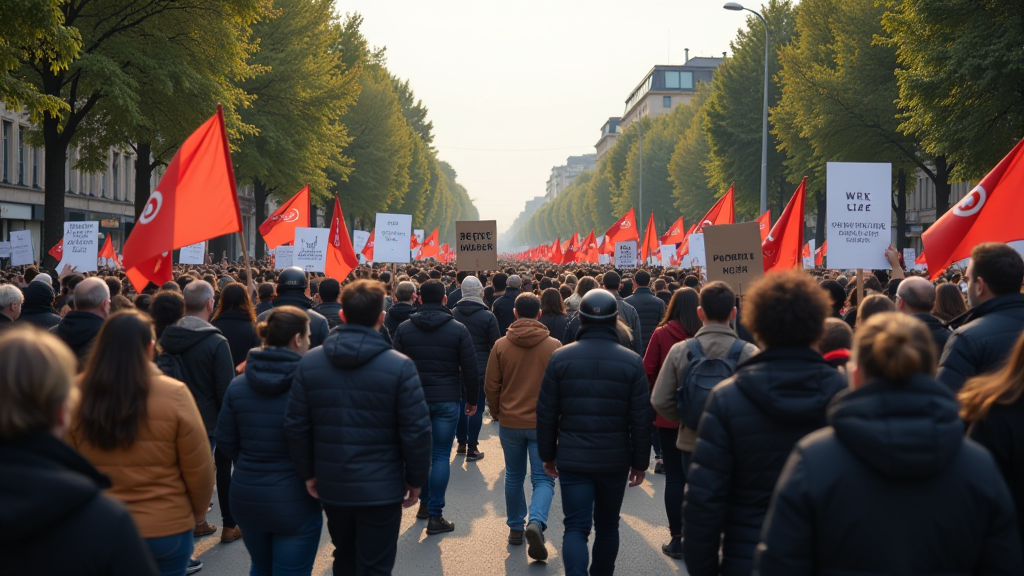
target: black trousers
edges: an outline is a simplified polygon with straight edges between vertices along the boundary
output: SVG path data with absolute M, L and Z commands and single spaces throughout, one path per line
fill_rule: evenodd
M 232 461 L 221 449 L 214 448 L 214 459 L 216 470 L 216 482 L 218 497 L 218 502 L 222 516 L 222 526 L 232 528 L 236 527 L 236 523 L 231 513 L 229 496 L 230 492 L 232 465 Z
M 679 429 L 654 427 L 660 439 L 663 452 L 663 458 L 665 477 L 665 494 L 664 499 L 670 533 L 673 538 L 682 536 L 683 523 L 682 518 L 682 507 L 686 482 L 682 453 L 676 446 L 676 439 Z
M 402 517 L 401 503 L 379 506 L 354 507 L 348 506 L 340 507 L 323 504 L 328 522 L 328 530 L 335 548 L 333 570 L 335 576 L 390 576 L 396 560 L 398 538 Z

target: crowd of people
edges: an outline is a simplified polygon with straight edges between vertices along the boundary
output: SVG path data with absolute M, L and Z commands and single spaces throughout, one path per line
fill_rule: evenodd
M 620 270 L 608 265 L 557 267 L 538 262 L 501 262 L 501 270 L 473 274 L 447 265 L 363 266 L 343 282 L 301 270 L 230 265 L 177 266 L 174 281 L 135 292 L 120 271 L 7 269 L 0 282 L 0 574 L 93 574 L 182 576 L 202 569 L 193 541 L 219 533 L 222 544 L 243 540 L 251 558 L 251 575 L 311 574 L 326 519 L 338 576 L 391 574 L 404 510 L 413 506 L 429 537 L 459 530 L 444 514 L 453 452 L 477 463 L 485 411 L 497 428 L 505 467 L 504 494 L 509 546 L 523 546 L 532 561 L 548 561 L 547 531 L 557 485 L 564 529 L 559 552 L 567 576 L 613 574 L 619 547 L 619 520 L 625 493 L 652 473 L 664 475 L 664 555 L 683 562 L 690 576 L 793 576 L 817 574 L 1024 574 L 1024 259 L 1005 243 L 976 246 L 965 274 L 948 274 L 936 282 L 902 269 L 894 249 L 887 253 L 893 269 L 858 275 L 825 269 L 771 273 L 739 295 L 725 282 L 704 282 L 699 270 Z M 221 518 L 209 519 L 215 487 Z

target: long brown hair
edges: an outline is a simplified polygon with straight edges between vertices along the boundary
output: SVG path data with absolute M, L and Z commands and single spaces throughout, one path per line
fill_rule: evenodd
M 971 378 L 963 387 L 957 395 L 961 405 L 960 417 L 968 422 L 984 419 L 993 405 L 1010 405 L 1018 401 L 1024 392 L 1024 334 L 1017 341 L 1006 365 L 996 372 Z
M 936 300 L 932 312 L 934 316 L 945 322 L 947 322 L 961 315 L 967 311 L 967 307 L 962 293 L 956 284 L 948 283 L 944 283 L 937 286 L 936 291 Z
M 242 283 L 233 282 L 226 285 L 221 291 L 217 309 L 211 320 L 215 320 L 220 317 L 222 313 L 231 310 L 239 310 L 246 314 L 252 322 L 256 323 L 256 314 L 247 290 Z
M 540 298 L 541 302 L 541 311 L 546 316 L 552 316 L 563 315 L 566 313 L 563 300 L 558 290 L 554 288 L 546 288 L 542 293 Z
M 137 438 L 141 421 L 146 421 L 148 396 L 153 367 L 149 348 L 155 337 L 153 324 L 149 317 L 135 310 L 123 310 L 109 317 L 101 327 L 80 382 L 82 396 L 75 427 L 85 441 L 99 449 L 108 451 L 131 446 Z
M 664 316 L 657 326 L 661 327 L 667 325 L 670 321 L 675 320 L 681 324 L 688 334 L 692 336 L 702 327 L 702 323 L 697 313 L 700 301 L 699 293 L 692 288 L 684 287 L 673 292 Z

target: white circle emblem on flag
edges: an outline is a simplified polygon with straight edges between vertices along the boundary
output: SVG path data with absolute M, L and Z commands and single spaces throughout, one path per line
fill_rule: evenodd
M 631 228 L 632 225 L 630 221 L 626 220 L 620 224 L 620 229 L 626 229 Z
M 279 220 L 285 222 L 296 222 L 299 218 L 299 214 L 298 210 L 293 208 L 284 214 L 279 216 L 274 217 L 275 220 Z
M 702 222 L 701 227 L 702 228 L 705 226 L 712 226 L 713 224 L 714 223 L 709 220 L 706 220 Z
M 154 191 L 149 198 L 139 218 L 139 224 L 147 224 L 153 221 L 162 207 L 163 199 L 161 191 Z
M 982 186 L 978 185 L 953 208 L 953 213 L 958 216 L 964 217 L 968 217 L 978 213 L 985 203 L 987 198 L 987 194 L 985 190 Z

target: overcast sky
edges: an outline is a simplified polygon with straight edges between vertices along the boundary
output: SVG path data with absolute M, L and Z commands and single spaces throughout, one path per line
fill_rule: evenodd
M 451 163 L 484 219 L 497 219 L 499 232 L 504 232 L 523 208 L 526 201 L 543 193 L 552 166 L 564 164 L 567 156 L 594 152 L 602 124 L 610 117 L 623 115 L 625 98 L 655 64 L 683 64 L 685 47 L 690 49 L 690 56 L 721 56 L 745 21 L 743 14 L 722 9 L 723 0 L 533 0 L 529 1 L 445 0 L 338 0 L 338 12 L 358 12 L 364 16 L 363 32 L 372 45 L 386 46 L 388 69 L 407 80 L 428 109 L 440 158 Z

